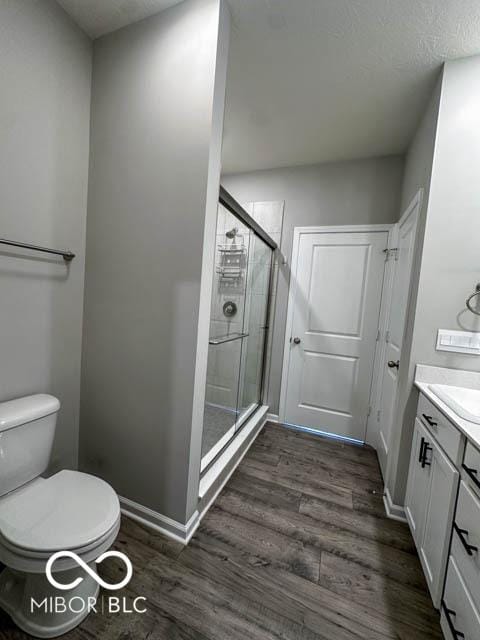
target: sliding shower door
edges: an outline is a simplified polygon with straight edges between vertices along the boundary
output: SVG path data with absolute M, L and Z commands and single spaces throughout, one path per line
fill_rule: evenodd
M 262 402 L 262 392 L 265 348 L 268 325 L 268 309 L 270 278 L 273 251 L 252 229 L 223 205 L 219 204 L 217 219 L 215 272 L 213 278 L 209 345 L 202 445 L 202 472 L 229 442 Z
M 248 264 L 247 283 L 245 295 L 245 309 L 243 331 L 245 336 L 242 346 L 242 360 L 240 372 L 239 397 L 238 402 L 239 425 L 252 414 L 262 401 L 262 391 L 263 375 L 268 324 L 269 297 L 272 250 L 259 237 L 252 234 L 250 242 L 250 250 L 248 258 Z
M 202 449 L 202 468 L 209 463 L 234 435 L 237 427 L 239 398 L 243 391 L 243 382 L 240 375 L 243 356 L 243 348 L 246 288 L 247 284 L 250 241 L 250 230 L 220 204 L 217 215 L 215 272 L 213 278 L 206 392 Z

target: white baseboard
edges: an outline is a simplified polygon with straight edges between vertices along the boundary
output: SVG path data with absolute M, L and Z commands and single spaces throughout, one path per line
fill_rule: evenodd
M 268 419 L 266 420 L 271 422 L 278 423 L 279 421 L 279 415 L 277 414 L 269 413 L 268 412 L 266 418 Z
M 176 541 L 186 545 L 192 537 L 200 522 L 199 514 L 197 510 L 187 523 L 183 524 L 124 497 L 119 496 L 122 514 Z
M 404 509 L 402 506 L 394 504 L 389 491 L 386 487 L 383 499 L 386 513 L 389 518 L 399 521 L 403 522 L 407 522 Z

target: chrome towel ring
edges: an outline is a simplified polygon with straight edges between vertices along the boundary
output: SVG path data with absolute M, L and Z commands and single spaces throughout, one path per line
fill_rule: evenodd
M 480 284 L 479 282 L 476 286 L 475 292 L 473 293 L 467 298 L 466 303 L 467 308 L 473 313 L 480 316 L 480 311 L 476 309 L 471 305 L 471 301 L 478 296 L 480 296 Z

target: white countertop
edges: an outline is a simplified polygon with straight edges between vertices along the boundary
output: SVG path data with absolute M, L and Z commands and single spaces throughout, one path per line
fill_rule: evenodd
M 434 383 L 429 383 L 415 382 L 415 385 L 423 395 L 427 397 L 466 437 L 480 449 L 480 425 L 466 420 L 460 417 L 441 400 L 433 391 L 429 389 L 429 385 Z
M 429 385 L 436 384 L 440 384 L 456 386 L 463 386 L 469 388 L 480 388 L 480 373 L 463 371 L 458 370 L 421 365 L 417 365 L 414 384 L 422 394 L 428 398 L 473 444 L 480 448 L 480 425 L 461 418 L 456 412 L 444 403 L 429 387 Z

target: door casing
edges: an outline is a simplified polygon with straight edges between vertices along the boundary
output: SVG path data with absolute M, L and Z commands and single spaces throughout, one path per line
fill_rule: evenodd
M 389 405 L 391 409 L 389 415 L 385 415 L 383 404 L 383 388 L 386 362 L 390 339 L 389 332 L 391 315 L 399 312 L 393 308 L 395 300 L 394 289 L 396 282 L 398 263 L 395 255 L 387 261 L 384 290 L 380 320 L 375 360 L 376 366 L 374 372 L 370 404 L 371 409 L 367 425 L 367 431 L 366 442 L 377 450 L 382 476 L 386 477 L 387 462 L 392 432 L 396 417 L 397 407 L 397 386 L 395 385 L 394 395 Z M 415 195 L 403 212 L 399 222 L 393 225 L 389 240 L 389 248 L 398 248 L 400 239 L 400 229 L 409 222 L 413 231 L 412 259 L 409 268 L 409 277 L 405 300 L 403 326 L 399 333 L 399 355 L 394 357 L 401 359 L 401 350 L 404 343 L 405 331 L 411 306 L 412 278 L 416 256 L 418 231 L 423 194 L 422 188 Z M 399 371 L 396 375 L 396 384 L 398 384 Z M 383 421 L 388 420 L 387 428 Z

